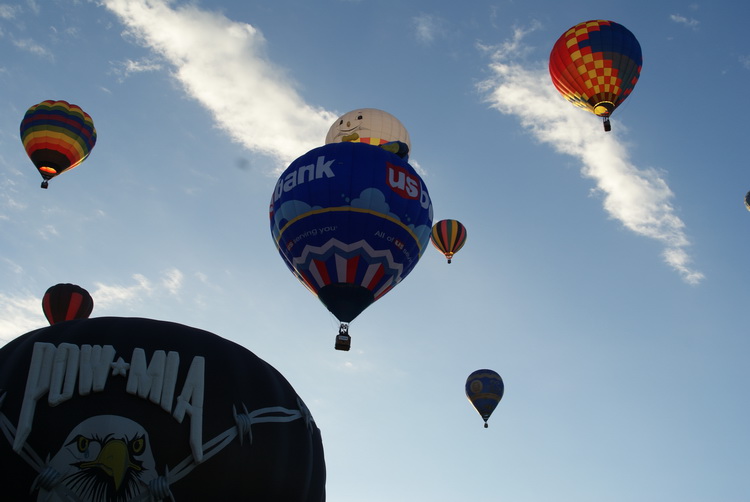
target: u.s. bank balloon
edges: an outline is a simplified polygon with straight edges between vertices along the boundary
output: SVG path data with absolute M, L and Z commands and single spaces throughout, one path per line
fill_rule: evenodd
M 324 502 L 325 498 L 325 465 L 321 434 L 304 402 L 278 371 L 243 347 L 211 333 L 175 323 L 139 318 L 104 317 L 63 322 L 28 333 L 0 348 L 0 463 L 3 474 L 0 499 L 9 501 L 132 502 L 180 501 L 267 501 Z
M 272 237 L 284 261 L 294 274 L 328 309 L 341 323 L 336 349 L 349 350 L 348 324 L 370 305 L 400 283 L 414 268 L 429 242 L 432 220 L 432 204 L 423 180 L 402 157 L 376 146 L 350 142 L 335 142 L 311 150 L 294 161 L 280 177 L 273 192 L 270 207 L 270 224 Z
M 464 246 L 467 238 L 467 232 L 465 226 L 457 220 L 448 219 L 438 221 L 433 227 L 431 234 L 431 242 L 446 258 L 449 265 L 454 255 Z
M 41 188 L 47 188 L 49 180 L 79 165 L 88 157 L 96 142 L 97 134 L 91 117 L 78 106 L 62 100 L 47 100 L 30 107 L 27 111 L 20 125 L 20 136 L 27 154 L 43 178 Z
M 625 27 L 612 21 L 602 20 L 592 20 L 577 24 L 565 32 L 556 42 L 551 52 L 549 62 L 549 70 L 552 81 L 559 92 L 574 105 L 603 118 L 605 131 L 611 130 L 609 118 L 614 111 L 631 93 L 639 78 L 642 65 L 642 57 L 641 46 L 633 34 Z
M 92 311 L 94 306 L 93 298 L 85 289 L 77 285 L 68 283 L 61 283 L 48 288 L 43 297 L 42 302 L 42 306 L 43 312 L 49 323 L 52 324 L 63 321 L 88 318 Z
M 487 422 L 503 396 L 504 392 L 504 384 L 502 379 L 498 373 L 489 369 L 482 369 L 472 372 L 466 380 L 465 389 L 466 396 L 484 421 L 484 428 L 488 427 Z

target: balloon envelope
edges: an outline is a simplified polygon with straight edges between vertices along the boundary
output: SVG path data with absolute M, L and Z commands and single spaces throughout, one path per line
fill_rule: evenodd
M 446 258 L 450 264 L 454 254 L 460 250 L 464 246 L 467 236 L 466 227 L 457 220 L 447 219 L 438 222 L 433 226 L 431 234 L 431 242 Z
M 320 433 L 303 401 L 279 372 L 245 348 L 214 334 L 179 324 L 146 319 L 105 317 L 61 323 L 28 333 L 0 348 L 0 422 L 5 433 L 0 435 L 0 463 L 3 467 L 3 500 L 37 500 L 93 502 L 120 501 L 252 500 L 322 502 L 325 498 L 325 464 Z
M 638 80 L 642 65 L 642 56 L 640 44 L 632 33 L 625 27 L 612 21 L 600 20 L 591 20 L 576 25 L 568 30 L 557 40 L 550 54 L 549 69 L 553 84 L 562 95 L 574 105 L 602 117 L 608 117 L 629 96 Z
M 749 212 L 750 210 L 750 190 L 746 195 L 744 200 L 745 206 L 748 210 Z
M 487 422 L 491 415 L 502 398 L 504 393 L 504 384 L 502 379 L 499 374 L 492 370 L 488 369 L 480 369 L 471 373 L 467 379 L 465 386 L 466 395 L 469 400 L 485 422 L 485 427 L 488 427 Z
M 34 164 L 45 181 L 77 166 L 87 158 L 96 143 L 97 135 L 92 118 L 78 106 L 64 101 L 47 100 L 28 108 L 20 126 L 20 136 L 27 154 Z
M 338 142 L 359 142 L 374 145 L 380 145 L 395 141 L 405 143 L 410 151 L 411 147 L 409 133 L 400 121 L 394 116 L 382 110 L 371 108 L 363 108 L 348 112 L 340 117 L 331 125 L 325 140 L 326 144 Z
M 45 316 L 50 324 L 68 320 L 88 318 L 93 309 L 94 303 L 90 294 L 83 288 L 77 285 L 66 283 L 61 283 L 51 287 L 45 292 L 42 302 L 42 308 Z
M 432 206 L 428 192 L 420 177 L 408 163 L 394 154 L 372 145 L 345 142 L 329 144 L 312 150 L 294 161 L 280 177 L 275 187 L 270 206 L 270 224 L 272 237 L 284 261 L 298 279 L 343 323 L 350 322 L 373 302 L 379 299 L 405 278 L 418 262 L 429 240 L 432 221 Z

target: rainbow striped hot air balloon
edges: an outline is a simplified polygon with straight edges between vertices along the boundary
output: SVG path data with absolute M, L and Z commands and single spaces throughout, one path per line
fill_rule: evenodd
M 92 118 L 78 106 L 64 101 L 46 100 L 28 109 L 20 126 L 20 134 L 25 150 L 43 178 L 41 188 L 47 188 L 50 179 L 77 166 L 87 158 L 96 143 L 97 135 Z
M 557 40 L 550 54 L 549 70 L 553 84 L 562 95 L 573 104 L 603 118 L 605 131 L 611 130 L 609 118 L 612 113 L 631 93 L 640 76 L 642 64 L 642 56 L 640 44 L 633 34 L 625 27 L 612 21 L 602 20 L 592 20 L 577 24 L 568 30 Z
M 450 265 L 454 254 L 460 250 L 464 246 L 467 236 L 466 227 L 457 220 L 447 219 L 437 222 L 433 227 L 431 233 L 431 242 L 446 258 Z

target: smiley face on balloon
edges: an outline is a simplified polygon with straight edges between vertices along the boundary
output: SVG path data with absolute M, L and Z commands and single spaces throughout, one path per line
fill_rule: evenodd
M 341 142 L 347 142 L 364 143 L 378 146 L 400 142 L 406 146 L 406 152 L 410 151 L 411 145 L 408 131 L 396 117 L 382 110 L 371 108 L 362 108 L 345 113 L 331 125 L 325 140 L 326 144 Z

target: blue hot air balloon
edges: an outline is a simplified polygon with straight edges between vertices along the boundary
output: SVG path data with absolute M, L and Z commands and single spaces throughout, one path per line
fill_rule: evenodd
M 466 396 L 475 408 L 485 422 L 484 427 L 488 427 L 487 422 L 499 402 L 502 398 L 504 393 L 504 384 L 502 379 L 498 373 L 489 369 L 480 369 L 471 373 L 467 379 L 465 386 Z
M 270 226 L 273 239 L 286 264 L 297 278 L 316 296 L 341 323 L 336 349 L 349 350 L 348 324 L 365 309 L 402 281 L 416 265 L 430 240 L 433 210 L 428 192 L 421 178 L 406 160 L 393 153 L 373 145 L 346 142 L 328 144 L 310 151 L 295 160 L 280 177 L 274 189 L 270 206 Z

